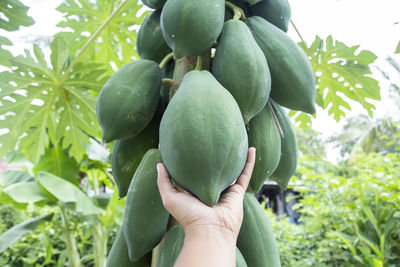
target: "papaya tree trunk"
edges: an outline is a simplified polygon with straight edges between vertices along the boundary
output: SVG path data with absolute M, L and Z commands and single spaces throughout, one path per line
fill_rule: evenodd
M 64 207 L 60 206 L 60 212 L 62 223 L 63 229 L 64 227 L 64 232 L 66 240 L 67 252 L 69 264 L 70 267 L 81 267 L 80 257 L 76 244 L 75 240 L 74 231 L 70 229 L 67 216 L 66 211 Z
M 94 249 L 94 255 L 95 259 L 94 264 L 95 267 L 104 267 L 106 266 L 107 256 L 107 242 L 108 232 L 106 228 L 102 226 L 102 225 L 99 221 L 94 227 L 94 245 L 93 243 Z

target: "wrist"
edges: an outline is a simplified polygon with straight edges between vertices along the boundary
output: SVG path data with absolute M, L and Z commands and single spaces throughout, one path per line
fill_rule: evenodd
M 189 226 L 185 227 L 185 237 L 191 238 L 202 239 L 210 239 L 219 240 L 227 243 L 228 244 L 232 244 L 236 245 L 237 237 L 237 235 L 231 230 L 225 227 L 219 225 L 215 225 L 207 224 L 208 225 L 203 225 Z

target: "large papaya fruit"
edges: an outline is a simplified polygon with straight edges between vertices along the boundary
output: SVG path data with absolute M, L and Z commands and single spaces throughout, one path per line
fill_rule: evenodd
M 284 136 L 281 140 L 281 154 L 279 164 L 274 172 L 270 178 L 278 183 L 281 188 L 285 189 L 287 186 L 290 179 L 294 174 L 297 166 L 297 145 L 295 133 L 288 116 L 281 106 L 272 101 L 271 102 L 272 106 L 281 127 Z
M 311 64 L 309 60 L 301 48 L 294 42 L 282 31 L 261 17 L 255 16 L 247 19 L 246 22 L 259 46 L 264 53 L 270 67 L 272 83 L 271 96 L 277 103 L 290 109 L 299 110 L 309 113 L 315 113 L 315 105 L 316 83 L 315 76 Z
M 158 10 L 163 8 L 164 5 L 167 0 L 142 0 L 143 4 L 144 4 L 149 7 L 153 9 L 154 9 Z
M 238 248 L 236 246 L 236 267 L 246 267 L 248 266 L 242 254 Z
M 142 258 L 137 261 L 132 261 L 129 259 L 127 246 L 121 229 L 120 229 L 109 253 L 107 259 L 106 267 L 150 267 L 151 263 L 151 253 L 147 254 Z
M 132 178 L 144 155 L 149 149 L 158 147 L 159 133 L 159 126 L 162 115 L 160 110 L 158 110 L 149 124 L 144 130 L 132 138 L 121 140 L 116 140 L 114 143 L 111 159 L 111 163 L 112 173 L 118 189 L 119 197 L 122 198 L 126 196 Z M 164 108 L 159 105 L 159 109 Z
M 163 9 L 161 15 L 161 26 L 164 37 L 168 45 L 173 51 L 176 58 L 180 58 L 188 55 L 197 56 L 204 54 L 207 50 L 211 48 L 215 41 L 218 37 L 222 29 L 224 20 L 225 4 L 225 0 L 203 0 L 199 1 L 177 0 L 168 0 Z
M 172 267 L 175 263 L 178 257 L 183 246 L 185 235 L 183 228 L 179 225 L 176 225 L 173 227 L 167 232 L 162 249 L 159 261 L 158 262 L 158 267 Z
M 161 79 L 161 71 L 158 65 L 154 61 L 146 60 L 140 60 L 126 64 L 111 77 L 106 83 L 102 89 L 98 97 L 96 107 L 97 117 L 102 130 L 102 138 L 106 143 L 116 139 L 122 139 L 132 137 L 139 133 L 145 128 L 152 118 L 156 110 L 160 95 Z
M 160 147 L 163 160 L 168 171 L 174 181 L 183 188 L 198 197 L 205 204 L 211 206 L 217 203 L 221 192 L 234 182 L 240 174 L 246 162 L 248 144 L 246 131 L 238 105 L 229 92 L 223 87 L 218 82 L 208 71 L 191 71 L 185 75 L 179 89 L 170 102 L 161 121 L 160 128 Z
M 242 225 L 238 236 L 237 245 L 242 254 L 248 266 L 253 267 L 280 267 L 280 261 L 279 254 L 271 225 L 267 215 L 255 197 L 252 193 L 245 193 L 243 205 L 244 215 Z
M 165 209 L 162 203 L 161 197 L 157 185 L 157 176 L 156 163 L 162 163 L 160 151 L 156 149 L 150 149 L 144 156 L 131 182 L 127 195 L 126 203 L 122 226 L 124 235 L 128 248 L 129 258 L 133 261 L 138 260 L 155 247 L 161 240 L 166 230 L 169 217 L 169 213 Z
M 259 16 L 265 19 L 286 33 L 288 30 L 288 25 L 291 18 L 291 9 L 288 0 L 264 0 L 250 7 L 250 12 L 252 16 Z
M 165 41 L 161 31 L 160 22 L 161 10 L 157 10 L 150 13 L 144 20 L 138 32 L 136 44 L 138 53 L 141 59 L 146 59 L 153 60 L 159 63 L 165 56 L 171 52 L 171 50 Z
M 271 111 L 268 104 L 267 104 L 261 112 L 251 120 L 247 128 L 248 138 L 250 147 L 255 147 L 257 150 L 257 155 L 253 172 L 248 188 L 248 192 L 255 192 L 259 191 L 266 180 L 270 177 L 277 167 L 281 156 L 281 139 Z
M 212 72 L 216 79 L 232 94 L 239 106 L 246 124 L 263 109 L 267 102 L 271 88 L 271 78 L 267 62 L 263 53 L 257 44 L 245 23 L 239 20 L 230 20 L 225 23 L 217 44 L 215 56 L 212 65 Z

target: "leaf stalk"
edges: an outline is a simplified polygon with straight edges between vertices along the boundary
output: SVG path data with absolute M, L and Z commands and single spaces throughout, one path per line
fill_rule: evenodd
M 107 19 L 97 30 L 89 39 L 83 46 L 73 60 L 66 71 L 65 71 L 63 79 L 64 78 L 65 78 L 74 66 L 78 61 L 78 60 L 84 53 L 87 49 L 107 26 L 112 20 L 115 17 L 119 14 L 128 1 L 127 0 L 123 0 L 119 6 L 113 12 Z

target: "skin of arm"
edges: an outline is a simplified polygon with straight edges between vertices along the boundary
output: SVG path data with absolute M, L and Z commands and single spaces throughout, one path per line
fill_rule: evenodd
M 248 152 L 248 157 L 245 167 L 236 182 L 225 191 L 221 196 L 218 204 L 212 207 L 208 207 L 188 192 L 181 192 L 174 188 L 172 184 L 165 166 L 161 163 L 157 165 L 158 175 L 158 185 L 164 206 L 185 230 L 185 238 L 183 247 L 174 266 L 175 267 L 233 267 L 236 263 L 236 245 L 237 237 L 239 233 L 243 218 L 243 199 L 253 171 L 255 159 L 255 148 L 250 148 Z

